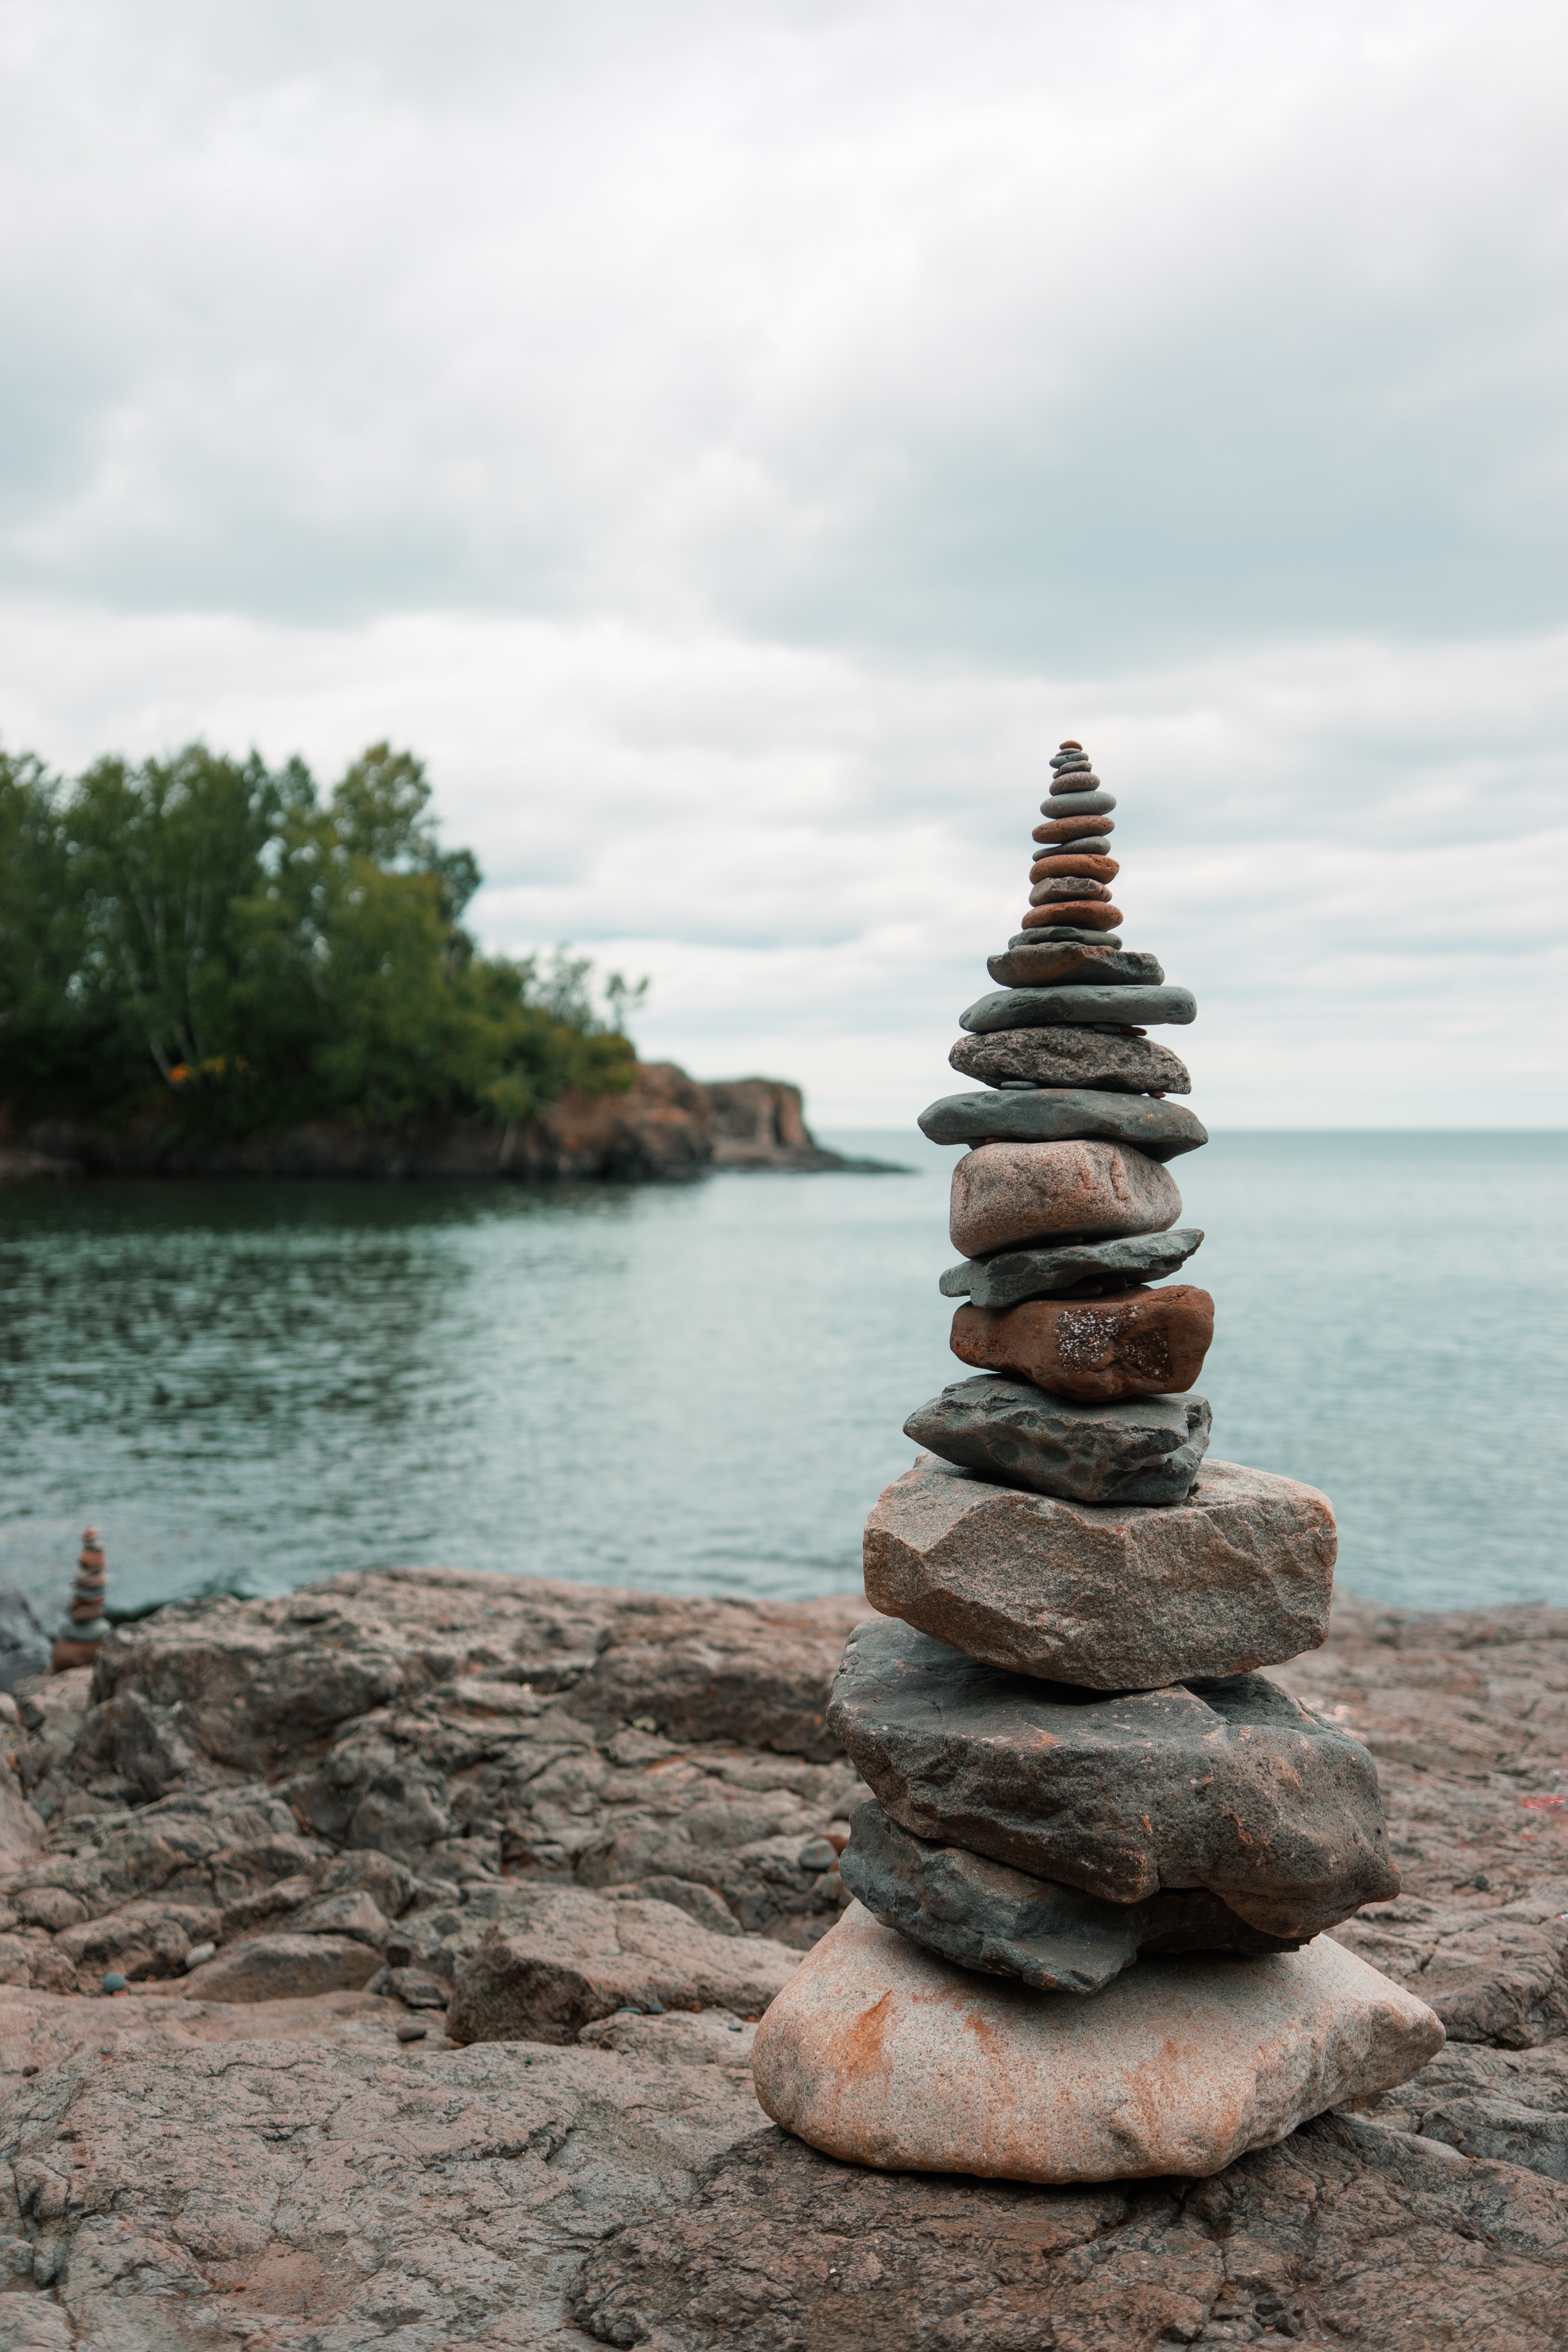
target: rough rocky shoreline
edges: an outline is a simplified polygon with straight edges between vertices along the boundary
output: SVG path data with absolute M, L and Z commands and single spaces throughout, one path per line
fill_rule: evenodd
M 1248 2341 L 1549 2352 L 1568 2336 L 1568 1612 L 1525 1607 L 1422 1615 L 1342 1598 L 1328 1643 L 1275 1677 L 1368 1745 L 1378 1766 L 1403 1891 L 1335 1933 L 1440 2013 L 1450 2041 L 1422 2075 L 1359 2113 L 1327 2115 L 1214 2177 L 1069 2190 L 866 2170 L 822 2157 L 766 2124 L 750 2088 L 751 2022 L 848 1900 L 836 1864 L 862 1784 L 826 1728 L 827 1682 L 864 1601 L 700 1602 L 458 1571 L 342 1576 L 279 1601 L 183 1603 L 110 1635 L 94 1669 L 18 1684 L 0 1794 L 0 2063 L 6 2101 L 0 2350 L 249 2347 L 287 2352 L 649 2344 L 657 2351 L 1093 2352 Z
M 727 1168 L 811 1171 L 880 1165 L 851 1160 L 819 1145 L 805 1124 L 801 1091 L 787 1082 L 757 1077 L 704 1085 L 672 1064 L 639 1064 L 634 1087 L 625 1094 L 594 1097 L 568 1092 L 538 1119 L 502 1129 L 477 1118 L 436 1129 L 389 1131 L 325 1121 L 236 1141 L 176 1136 L 163 1120 L 144 1119 L 113 1132 L 63 1119 L 20 1127 L 0 1113 L 0 1180 L 116 1176 L 561 1181 L 671 1181 Z

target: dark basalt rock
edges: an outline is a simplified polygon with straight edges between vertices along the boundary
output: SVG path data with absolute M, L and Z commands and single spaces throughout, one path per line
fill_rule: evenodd
M 1115 795 L 1101 789 L 1059 794 L 1054 793 L 1041 804 L 1041 814 L 1054 821 L 1073 816 L 1109 814 L 1118 805 Z
M 1259 1674 L 1112 1697 L 984 1666 L 891 1619 L 859 1626 L 847 1643 L 829 1708 L 829 1723 L 886 1811 L 913 1834 L 966 1849 L 1115 1903 L 1138 1903 L 1165 1889 L 1208 1888 L 1250 1926 L 1284 1939 L 1310 1937 L 1398 1892 L 1371 1755 L 1345 1732 L 1322 1721 Z
M 867 1801 L 850 1815 L 851 1838 L 839 1864 L 845 1884 L 879 1921 L 961 1966 L 993 1974 L 1016 1976 L 1037 1990 L 1093 1995 L 1144 1953 L 1171 1954 L 1197 1949 L 1225 1949 L 1252 1954 L 1292 1948 L 1303 1938 L 1279 1939 L 1251 1927 L 1216 1897 L 1203 1889 L 1159 1894 L 1138 1904 L 1116 1905 L 1024 1873 L 957 1846 L 920 1839 L 900 1827 L 874 1801 Z
M 1097 1088 L 1132 1094 L 1190 1094 L 1191 1077 L 1184 1063 L 1165 1046 L 1146 1038 L 1103 1033 L 1096 1029 L 1045 1027 L 962 1037 L 949 1054 L 950 1065 L 963 1075 L 996 1087 L 1016 1079 L 1052 1088 Z
M 960 1015 L 961 1027 L 973 1034 L 1058 1026 L 1083 1027 L 1105 1023 L 1123 1024 L 1189 1024 L 1196 1018 L 1196 1002 L 1190 991 L 1179 987 L 1120 984 L 1112 987 L 1065 985 L 1001 989 L 981 997 Z
M 1003 1377 L 984 1375 L 953 1384 L 911 1414 L 903 1426 L 905 1434 L 947 1461 L 1033 1491 L 1099 1504 L 1163 1505 L 1184 1500 L 1192 1489 L 1209 1443 L 1212 1415 L 1205 1399 L 1191 1394 L 1125 1401 L 1105 1405 L 1083 1404 Z
M 918 1123 L 928 1139 L 939 1144 L 979 1144 L 989 1141 L 1110 1140 L 1131 1145 L 1149 1159 L 1163 1162 L 1206 1144 L 1208 1132 L 1194 1114 L 1181 1105 L 1079 1087 L 1025 1087 L 1013 1091 L 992 1089 L 942 1097 L 921 1113 Z
M 944 1272 L 939 1280 L 942 1296 L 970 1298 L 977 1307 L 1004 1307 L 1029 1299 L 1081 1288 L 1081 1295 L 1091 1295 L 1089 1286 L 1100 1284 L 1106 1291 L 1161 1278 L 1178 1270 L 1203 1243 L 1201 1229 L 1180 1230 L 1048 1248 L 1000 1251 L 989 1257 L 963 1261 Z

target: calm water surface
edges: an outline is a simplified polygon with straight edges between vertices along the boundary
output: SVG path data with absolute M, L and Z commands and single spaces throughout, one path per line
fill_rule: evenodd
M 909 1176 L 730 1175 L 673 1188 L 117 1184 L 14 1190 L 0 1200 L 0 1588 L 61 1590 L 84 1522 L 104 1528 L 117 1601 L 126 1604 L 212 1588 L 269 1592 L 344 1567 L 430 1561 L 694 1591 L 811 1595 L 856 1583 L 861 1523 L 879 1489 L 913 1458 L 902 1418 L 962 1370 L 945 1349 L 947 1154 L 913 1135 L 830 1139 L 912 1163 Z M 1173 1168 L 1206 1244 L 1187 1272 L 1215 1295 L 1218 1333 L 1200 1386 L 1215 1406 L 1215 1453 L 1308 1479 L 1331 1495 L 1341 1518 L 1342 1581 L 1413 1605 L 1568 1595 L 1563 1559 L 1568 1393 L 1568 1258 L 1562 1215 L 1568 1139 L 1559 1135 L 1224 1135 Z

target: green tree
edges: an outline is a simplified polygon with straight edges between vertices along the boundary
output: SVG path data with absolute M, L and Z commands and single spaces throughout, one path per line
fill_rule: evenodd
M 157 1104 L 180 1127 L 237 1133 L 324 1116 L 393 1126 L 477 1114 L 505 1123 L 534 1116 L 571 1086 L 596 1094 L 630 1085 L 637 1066 L 625 1020 L 643 993 L 613 976 L 596 1003 L 590 963 L 559 950 L 548 966 L 481 956 L 458 919 L 481 880 L 471 852 L 440 846 L 422 762 L 381 742 L 353 763 L 325 802 L 300 761 L 270 772 L 257 754 L 239 763 L 194 745 L 168 761 L 99 761 L 68 793 L 25 758 L 0 767 L 0 855 L 10 850 L 0 896 L 0 1094 L 26 1110 L 68 1108 L 111 1122 Z

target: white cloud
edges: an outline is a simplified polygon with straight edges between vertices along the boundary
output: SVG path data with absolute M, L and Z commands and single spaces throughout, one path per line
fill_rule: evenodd
M 643 1043 L 710 1073 L 757 1066 L 804 1076 L 822 1120 L 899 1120 L 943 1085 L 953 1017 L 1021 904 L 1021 852 L 1051 740 L 1081 730 L 1120 790 L 1130 934 L 1200 990 L 1196 1100 L 1216 1121 L 1474 1123 L 1559 1118 L 1548 949 L 1560 931 L 1564 358 L 1560 11 L 1511 0 L 782 0 L 304 5 L 18 0 L 0 25 L 0 279 L 11 359 L 0 406 L 0 731 L 64 764 L 205 736 L 334 766 L 383 733 L 427 753 L 452 834 L 481 852 L 487 936 L 508 947 L 572 939 L 656 977 Z
M 944 1065 L 961 1006 L 989 985 L 983 961 L 1017 923 L 1047 742 L 1068 729 L 1084 736 L 1114 789 L 1128 943 L 1150 948 L 1200 996 L 1200 1024 L 1175 1041 L 1194 1067 L 1194 1105 L 1215 1125 L 1468 1125 L 1552 1124 L 1562 1119 L 1561 923 L 1568 827 L 1543 745 L 1561 739 L 1568 694 L 1568 635 L 1491 646 L 1340 643 L 1229 650 L 1202 663 L 1092 677 L 895 663 L 696 631 L 658 637 L 625 623 L 574 625 L 468 614 L 405 615 L 341 631 L 206 616 L 130 616 L 27 606 L 2 614 L 18 731 L 74 765 L 105 746 L 173 745 L 196 732 L 280 760 L 298 748 L 328 774 L 381 732 L 430 755 L 452 835 L 477 845 L 489 879 L 474 914 L 489 943 L 516 950 L 567 939 L 656 983 L 638 1042 L 709 1076 L 756 1069 L 802 1079 L 822 1124 L 899 1124 L 956 1081 Z

